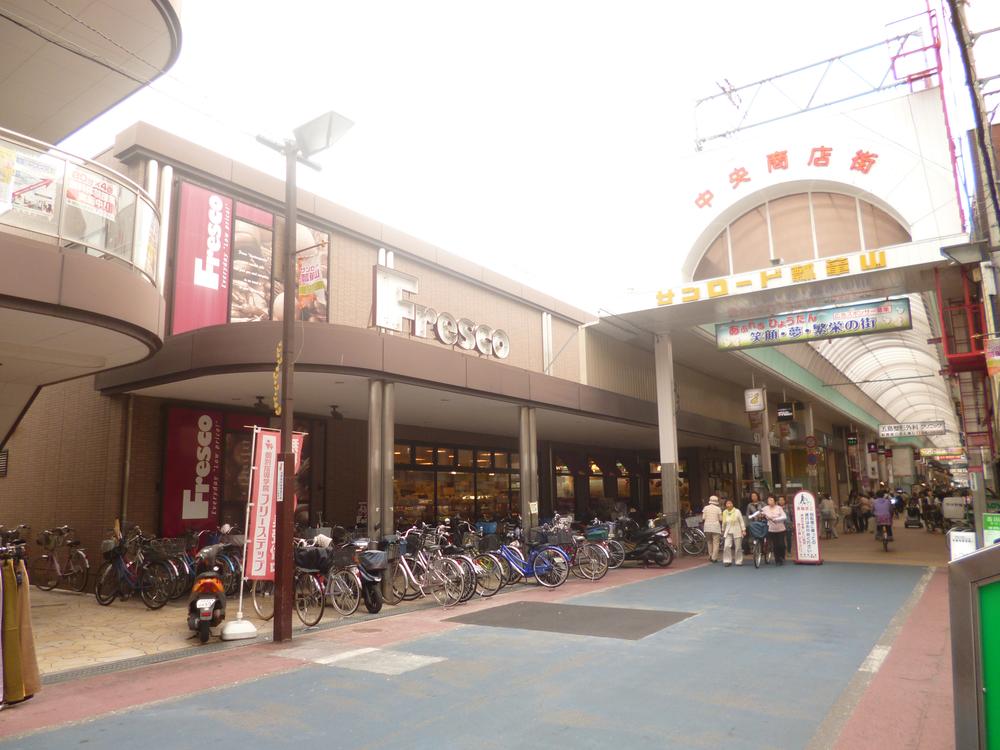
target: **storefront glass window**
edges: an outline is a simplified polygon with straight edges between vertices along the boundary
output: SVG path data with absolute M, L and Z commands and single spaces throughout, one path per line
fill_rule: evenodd
M 515 470 L 519 469 L 519 452 L 512 452 L 510 455 L 509 464 L 511 469 Z
M 617 497 L 620 499 L 630 499 L 631 493 L 630 484 L 631 480 L 626 477 L 619 477 L 617 480 Z
M 479 517 L 484 517 L 488 519 L 495 519 L 505 517 L 510 511 L 510 475 L 498 473 L 481 473 L 476 476 L 479 511 Z
M 567 515 L 575 512 L 575 486 L 574 482 L 575 478 L 571 475 L 558 475 L 555 477 L 556 483 L 556 494 L 554 502 L 554 511 L 562 515 Z
M 474 520 L 475 509 L 474 476 L 472 472 L 437 472 L 437 511 L 438 519 L 461 517 L 466 520 Z
M 492 456 L 490 451 L 477 451 L 476 463 L 478 469 L 482 470 L 491 468 L 492 462 Z
M 417 466 L 433 466 L 434 462 L 434 449 L 427 446 L 416 446 L 414 452 L 414 459 Z
M 456 453 L 454 449 L 448 448 L 439 448 L 436 450 L 437 458 L 437 466 L 450 467 L 455 465 Z
M 504 469 L 508 468 L 508 457 L 507 453 L 503 452 L 496 452 L 494 455 L 495 468 L 500 469 Z
M 394 485 L 395 489 L 394 512 L 396 527 L 404 529 L 412 525 L 424 522 L 431 523 L 434 519 L 434 480 L 435 474 L 432 472 L 405 470 L 394 472 Z
M 603 476 L 592 476 L 588 478 L 589 480 L 589 497 L 592 499 L 600 499 L 605 496 L 604 487 L 604 480 Z
M 394 459 L 396 464 L 410 464 L 411 460 L 411 446 L 407 444 L 396 444 L 394 450 Z
M 465 468 L 471 468 L 473 465 L 473 451 L 470 449 L 458 449 L 458 466 Z

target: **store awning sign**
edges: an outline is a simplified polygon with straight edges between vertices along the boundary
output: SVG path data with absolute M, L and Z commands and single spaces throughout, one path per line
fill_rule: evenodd
M 879 429 L 879 436 L 882 438 L 891 438 L 915 436 L 922 436 L 943 435 L 946 431 L 944 419 L 918 422 L 891 424 L 880 424 Z
M 884 301 L 810 310 L 759 318 L 716 324 L 716 340 L 718 350 L 727 351 L 854 336 L 912 329 L 912 322 L 909 301 L 906 297 Z
M 932 458 L 939 459 L 943 457 L 951 457 L 960 456 L 964 461 L 965 457 L 965 447 L 957 446 L 959 447 L 933 448 L 920 448 L 920 454 L 922 458 Z
M 752 388 L 750 389 L 745 389 L 745 409 L 747 413 L 762 412 L 766 409 L 766 398 L 765 389 L 761 388 Z

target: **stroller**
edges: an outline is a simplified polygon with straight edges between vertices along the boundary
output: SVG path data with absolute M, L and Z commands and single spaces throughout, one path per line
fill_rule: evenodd
M 921 516 L 921 510 L 919 505 L 915 503 L 912 503 L 907 506 L 904 521 L 904 528 L 920 528 L 924 525 Z
M 766 521 L 760 520 L 751 520 L 748 525 L 751 541 L 753 559 L 755 568 L 759 568 L 765 556 L 765 549 L 768 530 L 768 525 Z M 771 561 L 772 555 L 771 551 L 767 549 L 767 562 Z

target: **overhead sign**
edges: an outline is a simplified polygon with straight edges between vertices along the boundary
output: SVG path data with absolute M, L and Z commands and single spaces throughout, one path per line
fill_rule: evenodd
M 809 310 L 799 312 L 725 323 L 715 324 L 717 348 L 724 351 L 761 347 L 912 329 L 909 299 L 902 298 L 878 302 Z
M 789 422 L 794 421 L 795 415 L 795 406 L 794 402 L 780 402 L 777 407 L 777 422 Z
M 161 534 L 168 538 L 181 537 L 188 530 L 212 529 L 218 526 L 221 493 L 223 414 L 219 411 L 171 407 L 167 416 L 166 443 L 161 528 Z
M 656 306 L 680 305 L 813 282 L 891 269 L 904 268 L 926 260 L 911 252 L 909 244 L 893 247 L 783 265 L 736 275 L 689 282 L 681 286 L 656 291 Z
M 746 389 L 744 393 L 745 397 L 745 410 L 750 413 L 757 412 L 763 412 L 766 408 L 766 398 L 765 389 L 761 388 L 754 388 L 750 389 Z
M 867 452 L 870 454 L 876 454 L 878 451 L 878 447 L 876 443 L 872 442 L 867 442 Z
M 847 447 L 854 447 L 858 445 L 859 439 L 857 435 L 851 435 L 847 437 Z
M 890 438 L 914 436 L 929 435 L 940 435 L 945 434 L 946 430 L 944 420 L 927 421 L 906 423 L 890 424 L 879 424 L 879 437 L 884 438 Z
M 796 564 L 821 564 L 819 537 L 819 529 L 817 521 L 816 503 L 813 495 L 805 490 L 795 494 L 792 505 L 794 517 L 794 528 L 796 539 Z
M 382 328 L 409 333 L 422 338 L 436 337 L 443 344 L 505 360 L 510 354 L 510 341 L 507 332 L 483 324 L 479 324 L 467 318 L 458 318 L 447 312 L 439 312 L 433 308 L 417 304 L 405 295 L 417 293 L 419 286 L 417 277 L 378 264 L 374 267 L 375 279 L 375 326 Z

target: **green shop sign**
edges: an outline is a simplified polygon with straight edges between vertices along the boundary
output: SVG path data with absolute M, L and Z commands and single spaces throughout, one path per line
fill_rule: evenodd
M 809 310 L 766 317 L 716 324 L 715 329 L 718 350 L 735 350 L 879 333 L 912 329 L 912 323 L 909 300 L 904 298 L 876 302 Z

